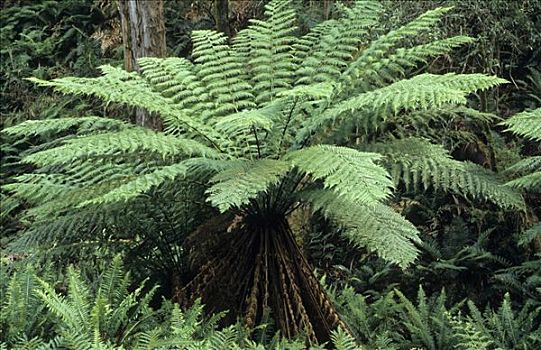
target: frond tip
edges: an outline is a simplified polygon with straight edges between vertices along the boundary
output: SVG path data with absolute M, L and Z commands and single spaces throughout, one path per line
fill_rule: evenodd
M 335 195 L 327 190 L 314 190 L 301 194 L 301 198 L 312 204 L 315 211 L 320 211 L 330 220 L 342 228 L 342 232 L 354 246 L 366 248 L 387 260 L 395 263 L 404 268 L 408 266 L 416 259 L 418 250 L 413 243 L 419 242 L 419 233 L 415 226 L 389 207 L 382 204 L 363 205 Z
M 507 130 L 521 136 L 537 141 L 541 141 L 541 108 L 532 110 L 519 113 L 513 116 L 504 122 L 502 124 L 508 127 Z

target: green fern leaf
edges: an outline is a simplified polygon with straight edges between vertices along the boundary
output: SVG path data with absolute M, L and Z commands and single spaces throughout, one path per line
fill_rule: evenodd
M 344 234 L 354 246 L 366 248 L 377 253 L 380 257 L 398 264 L 404 269 L 416 259 L 418 251 L 413 242 L 419 242 L 418 231 L 411 223 L 387 206 L 380 204 L 363 205 L 356 202 L 349 201 L 342 197 L 338 197 L 329 191 L 321 190 L 316 190 L 303 193 L 301 198 L 313 204 L 315 211 L 320 211 L 329 219 L 342 227 Z
M 314 180 L 323 180 L 325 187 L 332 190 L 340 197 L 344 197 L 345 200 L 355 203 L 372 205 L 388 197 L 393 185 L 384 169 L 375 163 L 381 156 L 375 153 L 367 153 L 348 148 L 329 145 L 317 145 L 288 153 L 284 159 L 290 162 L 300 170 L 312 176 Z
M 520 113 L 515 115 L 504 122 L 502 124 L 508 127 L 507 131 L 510 131 L 518 135 L 537 141 L 541 141 L 541 108 L 540 108 Z
M 250 200 L 256 198 L 259 193 L 267 191 L 269 187 L 276 184 L 290 170 L 290 165 L 286 162 L 268 159 L 264 159 L 253 161 L 240 161 L 232 163 L 230 167 L 214 176 L 210 181 L 214 184 L 206 191 L 209 195 L 208 199 L 212 204 L 223 212 L 231 208 L 240 208 L 243 204 L 248 204 Z
M 145 151 L 155 154 L 163 158 L 168 158 L 180 155 L 190 155 L 203 156 L 213 158 L 219 157 L 219 154 L 214 150 L 194 140 L 188 139 L 183 139 L 159 133 L 143 128 L 132 127 L 132 128 L 114 133 L 106 133 L 81 137 L 69 140 L 62 146 L 32 154 L 24 158 L 25 162 L 32 163 L 38 165 L 46 165 L 68 163 L 80 158 L 86 158 L 98 155 L 100 156 L 127 153 L 134 153 Z
M 418 189 L 421 185 L 425 190 L 431 187 L 447 191 L 451 191 L 465 196 L 483 200 L 488 200 L 504 208 L 524 208 L 525 204 L 520 194 L 509 189 L 495 175 L 475 164 L 453 160 L 443 147 L 432 144 L 425 140 L 414 138 L 408 138 L 367 146 L 368 150 L 378 152 L 386 156 L 386 164 L 396 183 L 402 182 L 409 188 Z

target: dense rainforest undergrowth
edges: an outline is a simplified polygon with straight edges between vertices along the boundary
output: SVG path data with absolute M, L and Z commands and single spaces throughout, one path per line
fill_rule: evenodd
M 155 1 L 162 15 L 167 57 L 141 57 L 134 71 L 125 71 L 127 27 L 121 18 L 125 0 L 5 0 L 1 6 L 1 208 L 0 349 L 8 349 L 448 349 L 539 349 L 541 340 L 541 2 L 536 0 L 476 2 L 461 0 L 422 1 L 196 0 Z M 141 114 L 157 123 L 141 125 Z

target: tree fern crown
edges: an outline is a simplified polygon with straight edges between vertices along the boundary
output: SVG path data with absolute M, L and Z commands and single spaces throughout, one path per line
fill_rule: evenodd
M 266 6 L 265 19 L 251 21 L 249 27 L 240 31 L 229 45 L 222 34 L 209 30 L 193 32 L 193 61 L 182 58 L 144 58 L 140 60 L 141 73 L 104 65 L 100 78 L 65 77 L 46 81 L 31 77 L 35 83 L 68 94 L 96 96 L 107 102 L 142 108 L 162 117 L 165 132 L 153 131 L 107 118 L 89 117 L 26 122 L 5 130 L 10 135 L 37 135 L 56 134 L 61 138 L 28 154 L 25 161 L 38 167 L 35 173 L 22 176 L 8 188 L 37 206 L 33 213 L 38 220 L 46 215 L 67 215 L 80 207 L 105 206 L 133 199 L 181 181 L 204 189 L 208 203 L 223 212 L 230 211 L 243 215 L 274 212 L 284 216 L 300 205 L 307 205 L 336 223 L 352 243 L 372 250 L 389 260 L 407 267 L 416 257 L 416 228 L 387 205 L 394 187 L 401 183 L 425 189 L 431 186 L 478 199 L 486 199 L 504 207 L 522 207 L 522 198 L 511 189 L 503 186 L 489 171 L 452 160 L 445 149 L 426 140 L 414 137 L 392 139 L 383 131 L 399 117 L 465 105 L 470 93 L 491 88 L 506 81 L 499 78 L 478 74 L 412 75 L 412 70 L 432 57 L 446 53 L 472 39 L 460 36 L 423 43 L 415 43 L 418 34 L 430 30 L 450 8 L 439 8 L 428 12 L 405 26 L 372 40 L 383 8 L 376 1 L 355 1 L 353 7 L 338 6 L 340 17 L 318 24 L 307 35 L 299 36 L 292 0 L 272 0 Z M 343 142 L 351 139 L 353 129 L 359 133 L 354 142 Z

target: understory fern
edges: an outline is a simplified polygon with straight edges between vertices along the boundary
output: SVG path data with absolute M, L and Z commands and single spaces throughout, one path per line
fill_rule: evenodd
M 239 234 L 220 246 L 230 248 L 218 257 L 209 252 L 209 261 L 193 284 L 209 286 L 205 278 L 243 277 L 216 269 L 230 269 L 223 259 L 248 259 L 235 262 L 248 267 L 261 260 L 259 250 L 270 255 L 263 236 L 278 230 L 285 235 L 271 234 L 270 247 L 288 246 L 288 254 L 275 264 L 277 275 L 291 303 L 280 312 L 287 314 L 292 305 L 302 305 L 298 284 L 318 295 L 320 288 L 292 235 L 286 217 L 301 205 L 333 221 L 354 246 L 367 249 L 404 268 L 416 260 L 418 230 L 389 205 L 393 188 L 401 182 L 418 189 L 432 187 L 478 200 L 487 200 L 505 209 L 523 209 L 523 198 L 489 171 L 473 165 L 452 160 L 445 149 L 420 138 L 400 137 L 384 130 L 407 128 L 399 123 L 417 112 L 423 128 L 428 129 L 430 116 L 441 110 L 464 108 L 470 94 L 496 87 L 506 80 L 480 74 L 414 74 L 417 65 L 473 39 L 459 36 L 426 43 L 414 43 L 418 35 L 432 29 L 450 8 L 434 8 L 405 26 L 373 39 L 383 8 L 377 1 L 356 1 L 352 7 L 338 6 L 339 16 L 316 26 L 313 31 L 299 38 L 292 0 L 274 0 L 267 3 L 264 20 L 254 20 L 228 44 L 224 34 L 212 31 L 193 31 L 193 62 L 183 58 L 141 58 L 142 72 L 128 72 L 113 66 L 103 66 L 100 78 L 63 77 L 47 81 L 31 78 L 35 83 L 62 93 L 97 97 L 107 102 L 145 109 L 163 119 L 164 133 L 104 118 L 60 119 L 53 121 L 25 122 L 4 131 L 15 137 L 56 133 L 58 139 L 32 149 L 22 160 L 36 167 L 36 172 L 19 176 L 18 181 L 5 187 L 16 197 L 31 204 L 26 220 L 38 223 L 50 235 L 63 238 L 66 223 L 76 226 L 96 213 L 122 213 L 122 209 L 164 203 L 159 198 L 194 204 L 183 211 L 186 222 L 193 223 L 213 209 L 241 220 L 241 225 L 230 225 L 247 234 Z M 292 325 L 281 324 L 295 334 L 304 329 L 314 341 L 316 337 L 309 317 L 326 317 L 331 324 L 321 339 L 328 340 L 332 328 L 341 323 L 324 296 L 310 298 L 327 307 L 325 315 L 307 310 L 298 313 Z M 105 222 L 91 227 L 103 236 L 117 238 L 116 225 Z M 256 298 L 265 296 L 264 287 L 242 284 Z M 249 303 L 242 301 L 242 313 L 250 315 Z M 240 245 L 255 250 L 236 254 Z M 256 307 L 256 318 L 260 320 L 263 312 Z M 266 287 L 270 282 L 267 278 L 260 283 Z M 359 134 L 351 143 L 353 130 Z M 261 234 L 254 241 L 253 232 Z M 252 300 L 251 305 L 263 305 Z
M 339 309 L 351 326 L 349 332 L 339 329 L 332 332 L 329 343 L 309 346 L 302 336 L 294 340 L 288 340 L 267 324 L 250 331 L 238 323 L 227 327 L 217 326 L 225 313 L 203 317 L 204 306 L 198 302 L 191 309 L 181 310 L 178 305 L 165 300 L 159 309 L 151 307 L 155 286 L 134 286 L 118 255 L 94 282 L 86 281 L 78 269 L 70 267 L 66 273 L 66 282 L 53 285 L 48 274 L 38 274 L 30 267 L 10 273 L 0 286 L 7 297 L 0 305 L 0 349 L 61 349 L 118 350 L 122 349 L 201 350 L 247 349 L 321 350 L 330 348 L 348 350 L 380 349 L 385 350 L 409 350 L 413 348 L 434 349 L 535 349 L 541 345 L 541 333 L 538 326 L 539 308 L 529 303 L 518 308 L 512 308 L 510 296 L 506 295 L 498 308 L 481 312 L 471 301 L 459 303 L 450 307 L 446 305 L 446 297 L 444 293 L 428 298 L 420 286 L 417 301 L 411 301 L 397 289 L 375 298 L 356 293 L 350 286 L 341 291 L 331 290 Z
M 35 270 L 29 267 L 10 276 L 2 290 L 8 298 L 1 303 L 0 334 L 0 349 L 27 350 L 45 349 L 100 350 L 119 350 L 123 349 L 144 350 L 233 350 L 250 349 L 257 350 L 274 349 L 295 350 L 308 349 L 301 339 L 289 341 L 277 334 L 266 343 L 258 343 L 251 339 L 251 333 L 239 324 L 218 330 L 217 324 L 224 314 L 216 314 L 209 318 L 203 317 L 203 306 L 198 303 L 188 310 L 183 311 L 175 304 L 165 301 L 160 309 L 153 309 L 150 305 L 156 286 L 147 288 L 143 284 L 131 292 L 131 278 L 125 271 L 118 255 L 110 267 L 101 274 L 95 285 L 84 280 L 79 270 L 71 267 L 67 270 L 67 287 L 61 292 L 52 284 L 37 276 Z M 334 348 L 349 350 L 359 349 L 351 336 L 342 332 L 336 332 L 333 341 Z M 323 350 L 325 347 L 313 346 L 309 350 Z
M 537 155 L 522 160 L 508 168 L 506 171 L 517 174 L 524 174 L 521 176 L 508 182 L 509 186 L 523 189 L 532 192 L 541 192 L 541 156 Z M 504 122 L 504 125 L 508 127 L 507 131 L 509 131 L 523 137 L 537 142 L 541 141 L 541 108 L 516 114 Z
M 482 313 L 470 300 L 468 303 L 470 314 L 469 320 L 485 339 L 490 339 L 499 349 L 521 349 L 536 348 L 541 346 L 541 330 L 538 323 L 541 310 L 528 302 L 515 312 L 511 306 L 511 299 L 508 293 L 506 293 L 499 308 L 495 310 L 487 310 Z

